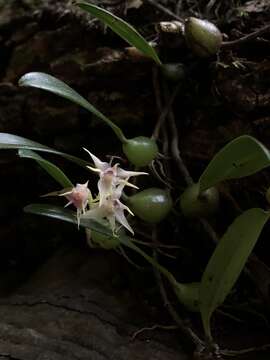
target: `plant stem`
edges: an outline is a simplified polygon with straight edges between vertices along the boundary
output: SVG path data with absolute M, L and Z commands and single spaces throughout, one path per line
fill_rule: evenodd
M 173 275 L 165 268 L 158 263 L 155 259 L 148 255 L 142 250 L 134 244 L 133 245 L 132 239 L 126 236 L 124 237 L 119 237 L 119 241 L 124 245 L 128 247 L 138 253 L 148 262 L 161 273 L 165 276 L 172 286 L 175 287 L 177 282 Z
M 176 20 L 177 20 L 182 23 L 184 23 L 184 20 L 179 16 L 174 13 L 164 6 L 160 4 L 159 4 L 157 0 L 147 0 L 145 1 L 154 6 L 159 10 L 163 12 Z
M 171 131 L 172 138 L 171 143 L 171 148 L 172 154 L 180 171 L 183 176 L 185 181 L 188 186 L 192 185 L 194 183 L 192 178 L 189 173 L 186 166 L 185 165 L 180 154 L 178 138 L 178 133 L 175 121 L 175 118 L 172 110 L 170 106 L 170 110 L 168 113 L 168 118 Z M 170 97 L 168 87 L 165 81 L 164 80 L 163 84 L 165 99 L 168 104 L 170 103 Z
M 184 334 L 189 338 L 196 347 L 196 351 L 201 352 L 204 347 L 203 343 L 200 338 L 196 335 L 190 327 L 186 325 L 182 319 L 180 318 L 178 314 L 174 308 L 171 304 L 168 298 L 162 277 L 158 269 L 154 268 L 154 271 L 159 288 L 164 304 L 167 307 L 168 311 L 172 318 L 179 327 Z M 156 226 L 153 230 L 152 235 L 153 240 L 154 244 L 157 242 L 156 234 L 157 230 Z M 154 258 L 157 263 L 158 263 L 158 256 L 156 250 L 154 250 L 153 253 Z
M 229 49 L 234 48 L 240 46 L 245 43 L 251 41 L 255 39 L 259 36 L 262 35 L 268 31 L 270 31 L 270 24 L 268 24 L 260 29 L 251 33 L 236 40 L 230 41 L 222 42 L 222 48 Z
M 168 114 L 171 110 L 171 108 L 179 90 L 180 85 L 177 85 L 173 91 L 172 95 L 171 95 L 167 105 L 166 106 L 161 112 L 159 117 L 152 135 L 152 138 L 157 139 L 159 138 L 159 134 L 162 126 Z M 158 75 L 156 70 L 153 75 L 153 85 L 155 92 L 156 96 L 156 100 L 160 98 L 160 90 L 158 84 Z M 160 107 L 162 106 L 157 106 Z
M 125 136 L 123 132 L 120 128 L 120 127 L 115 124 L 108 118 L 103 114 L 100 112 L 98 110 L 96 115 L 102 120 L 112 129 L 119 140 L 124 144 L 128 142 L 128 140 Z M 90 109 L 87 110 L 91 111 Z

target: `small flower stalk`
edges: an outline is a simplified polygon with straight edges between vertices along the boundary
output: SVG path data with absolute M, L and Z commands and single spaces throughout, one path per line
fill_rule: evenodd
M 121 197 L 125 186 L 136 188 L 139 188 L 128 181 L 131 177 L 148 174 L 144 172 L 127 171 L 119 167 L 118 163 L 112 165 L 111 163 L 103 162 L 94 155 L 85 149 L 91 157 L 94 163 L 95 167 L 88 166 L 89 169 L 99 175 L 99 179 L 97 185 L 99 193 L 95 199 L 92 197 L 92 193 L 88 187 L 88 181 L 83 184 L 78 184 L 67 191 L 62 192 L 57 195 L 66 197 L 68 201 L 67 206 L 72 205 L 76 207 L 77 211 L 77 221 L 79 226 L 81 218 L 89 219 L 93 219 L 98 221 L 102 221 L 106 220 L 113 233 L 115 233 L 118 223 L 134 235 L 133 230 L 129 224 L 126 217 L 125 212 L 131 215 L 134 215 L 130 209 L 126 205 L 121 202 Z

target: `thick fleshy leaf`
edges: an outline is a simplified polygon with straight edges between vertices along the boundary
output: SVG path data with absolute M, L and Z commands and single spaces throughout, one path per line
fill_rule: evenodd
M 161 65 L 161 62 L 156 52 L 152 46 L 140 35 L 136 29 L 126 22 L 120 18 L 109 12 L 95 5 L 86 2 L 82 2 L 78 1 L 77 4 L 80 8 L 88 12 L 97 18 L 104 23 L 109 27 L 117 34 L 131 45 L 135 47 L 145 55 L 150 58 L 154 60 L 158 65 Z
M 47 204 L 30 204 L 24 208 L 24 212 L 45 216 L 56 219 L 68 222 L 73 224 L 77 226 L 77 216 L 75 212 L 61 207 Z M 80 218 L 80 227 L 91 229 L 98 232 L 109 236 L 113 236 L 112 232 L 104 225 L 92 219 Z
M 67 188 L 75 186 L 73 184 L 60 168 L 55 165 L 49 161 L 44 159 L 39 155 L 31 150 L 23 149 L 19 149 L 18 153 L 21 158 L 27 158 L 35 160 L 46 172 L 60 184 L 63 188 Z
M 139 254 L 154 267 L 164 275 L 172 286 L 180 302 L 192 311 L 198 311 L 198 289 L 198 283 L 184 284 L 178 283 L 172 274 L 165 268 L 158 263 L 155 259 L 148 255 L 142 250 L 134 244 L 133 239 L 125 235 L 119 235 L 119 242 L 123 245 L 131 249 Z M 77 226 L 77 217 L 75 212 L 56 206 L 45 204 L 30 204 L 24 208 L 24 212 L 45 216 L 59 220 L 65 221 L 73 224 Z M 112 232 L 103 224 L 91 219 L 82 218 L 80 220 L 80 227 L 87 228 L 108 236 L 113 236 Z
M 24 75 L 20 78 L 18 82 L 20 86 L 34 87 L 40 89 L 50 92 L 67 99 L 84 108 L 90 112 L 110 126 L 117 136 L 121 142 L 125 142 L 126 139 L 122 132 L 120 128 L 98 110 L 84 98 L 69 86 L 62 81 L 48 74 L 40 72 L 31 72 Z
M 43 145 L 39 143 L 16 135 L 5 133 L 0 133 L 0 149 L 25 149 L 39 151 L 56 154 L 61 156 L 83 167 L 85 167 L 89 165 L 89 163 L 81 159 L 76 157 L 56 150 L 47 146 Z
M 240 178 L 251 175 L 261 170 L 270 165 L 270 154 L 267 148 L 253 137 L 247 135 L 243 135 L 233 140 L 220 150 L 211 161 L 199 179 L 200 193 L 222 181 L 232 179 Z
M 199 302 L 202 319 L 206 335 L 211 338 L 210 319 L 213 312 L 218 306 L 222 304 L 228 294 L 237 280 L 249 256 L 253 249 L 264 226 L 270 216 L 270 212 L 266 212 L 259 208 L 254 208 L 246 211 L 234 220 L 218 244 L 205 269 L 202 279 L 199 292 Z

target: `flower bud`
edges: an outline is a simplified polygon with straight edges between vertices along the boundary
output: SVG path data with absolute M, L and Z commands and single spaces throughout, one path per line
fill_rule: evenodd
M 221 46 L 222 42 L 222 35 L 218 28 L 212 23 L 206 20 L 198 19 L 199 18 L 189 17 L 185 22 L 185 28 L 184 32 L 186 41 L 191 50 L 197 55 L 201 57 L 207 57 L 212 56 L 217 54 Z

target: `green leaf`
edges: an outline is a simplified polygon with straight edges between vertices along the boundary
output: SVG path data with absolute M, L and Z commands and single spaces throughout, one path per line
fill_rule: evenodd
M 68 222 L 77 225 L 77 217 L 75 212 L 61 207 L 47 204 L 30 204 L 24 208 L 25 213 L 30 213 L 38 215 L 46 216 L 51 218 Z M 80 220 L 80 227 L 91 229 L 98 232 L 109 236 L 113 236 L 112 232 L 105 226 L 97 221 L 92 219 L 88 219 L 81 217 Z
M 167 279 L 172 286 L 180 302 L 192 311 L 198 311 L 198 290 L 198 283 L 184 284 L 178 283 L 172 274 L 165 268 L 158 263 L 155 259 L 148 255 L 133 243 L 133 239 L 124 235 L 119 235 L 119 242 L 123 245 L 131 249 L 139 254 L 148 262 L 162 273 Z M 25 212 L 44 216 L 68 222 L 77 225 L 77 220 L 76 213 L 67 209 L 61 207 L 45 204 L 32 204 L 24 207 Z M 108 236 L 113 236 L 112 232 L 108 228 L 108 227 L 94 220 L 81 217 L 80 220 L 80 227 L 87 228 Z
M 253 137 L 247 135 L 243 135 L 233 140 L 220 150 L 211 161 L 199 179 L 200 189 L 200 193 L 224 180 L 240 178 L 251 175 L 270 165 L 270 155 L 267 148 Z
M 131 45 L 135 47 L 144 54 L 148 57 L 152 59 L 159 65 L 161 65 L 161 62 L 156 52 L 152 46 L 138 33 L 138 31 L 129 24 L 120 18 L 105 10 L 99 7 L 89 3 L 78 1 L 80 2 L 75 3 L 82 9 L 88 12 L 97 18 L 104 23 L 109 27 L 117 34 Z
M 5 133 L 0 133 L 0 149 L 25 149 L 39 151 L 56 154 L 61 156 L 83 167 L 90 165 L 88 162 L 74 156 L 61 152 L 49 147 L 33 141 L 16 135 Z
M 67 188 L 75 186 L 73 184 L 60 168 L 55 165 L 52 163 L 44 159 L 36 153 L 31 150 L 23 149 L 19 149 L 18 153 L 21 158 L 27 158 L 35 160 L 46 172 L 60 184 L 63 188 Z
M 228 294 L 237 280 L 249 256 L 253 249 L 266 222 L 270 216 L 270 212 L 266 212 L 259 208 L 254 208 L 246 211 L 234 220 L 218 244 L 209 261 L 202 277 L 199 293 L 199 302 L 202 319 L 206 335 L 211 339 L 210 323 L 210 319 L 213 312 L 218 306 L 222 304 Z
M 74 90 L 62 81 L 48 74 L 43 73 L 39 72 L 31 72 L 22 76 L 19 80 L 19 86 L 24 86 L 33 87 L 44 90 L 50 92 L 67 99 L 84 108 L 106 123 L 107 125 L 111 127 L 114 132 L 121 142 L 125 142 L 127 140 L 122 132 L 122 130 L 104 115 L 85 99 Z

